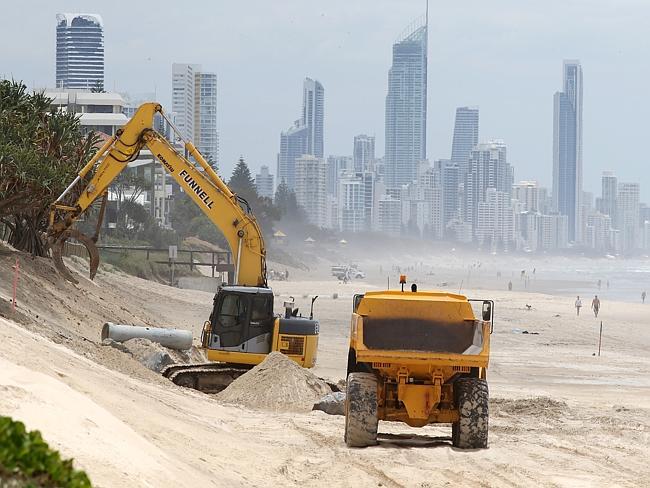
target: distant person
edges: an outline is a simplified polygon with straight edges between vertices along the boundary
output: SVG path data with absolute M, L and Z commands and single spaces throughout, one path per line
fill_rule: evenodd
M 289 281 L 288 280 L 289 276 L 289 272 L 288 269 L 285 268 L 285 280 Z
M 643 291 L 641 295 L 642 301 L 642 303 L 645 303 L 646 295 L 646 291 Z
M 597 283 L 599 291 L 600 290 L 601 290 L 602 281 L 600 278 Z
M 598 317 L 598 315 L 600 307 L 600 301 L 597 295 L 596 294 L 594 298 L 592 301 L 591 307 L 594 312 L 595 317 Z
M 580 298 L 578 295 L 577 298 L 575 302 L 575 306 L 577 315 L 578 317 L 580 313 L 580 308 L 582 307 L 582 303 Z
M 512 291 L 513 286 L 512 281 L 509 281 L 508 286 L 508 290 L 511 291 Z

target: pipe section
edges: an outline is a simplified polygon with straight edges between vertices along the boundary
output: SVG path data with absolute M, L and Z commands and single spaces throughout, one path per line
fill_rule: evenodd
M 117 342 L 124 342 L 131 339 L 138 338 L 144 338 L 168 348 L 178 350 L 187 350 L 191 348 L 193 339 L 191 331 L 176 329 L 171 329 L 151 327 L 146 327 L 118 324 L 108 322 L 103 325 L 101 335 L 102 341 L 109 338 Z

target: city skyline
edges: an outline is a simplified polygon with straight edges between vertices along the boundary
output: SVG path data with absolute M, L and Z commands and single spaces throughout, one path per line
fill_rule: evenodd
M 98 1 L 70 3 L 67 10 L 96 11 L 104 17 L 106 40 L 106 88 L 138 96 L 143 93 L 154 95 L 166 107 L 170 105 L 169 64 L 178 59 L 200 63 L 219 74 L 220 102 L 219 126 L 222 131 L 222 169 L 228 173 L 241 153 L 255 170 L 263 164 L 274 166 L 278 130 L 294 117 L 292 83 L 308 74 L 319 78 L 328 88 L 328 118 L 325 123 L 329 154 L 349 154 L 349 136 L 360 133 L 377 134 L 377 148 L 383 147 L 383 120 L 386 71 L 390 65 L 390 47 L 403 25 L 423 12 L 424 2 L 360 2 L 353 7 L 338 1 L 315 8 L 295 2 L 292 17 L 278 16 L 263 2 L 247 2 L 219 9 L 219 15 L 209 15 L 215 7 L 205 7 L 210 26 L 164 0 L 154 13 L 142 5 L 133 5 L 131 19 L 144 16 L 163 26 L 171 14 L 181 23 L 196 22 L 196 28 L 185 31 L 182 41 L 170 45 L 168 32 L 153 30 L 143 37 L 132 21 L 124 22 L 119 13 Z M 574 1 L 562 2 L 563 15 L 558 19 L 551 4 L 523 6 L 511 1 L 499 1 L 497 7 L 472 0 L 462 6 L 436 5 L 430 18 L 428 142 L 430 160 L 444 158 L 452 132 L 455 106 L 480 105 L 485 139 L 500 137 L 509 143 L 509 156 L 521 177 L 537 180 L 550 188 L 552 181 L 552 111 L 547 98 L 557 87 L 557 65 L 563 58 L 580 57 L 590 86 L 585 93 L 584 154 L 584 190 L 598 191 L 601 171 L 616 168 L 622 179 L 640 178 L 643 199 L 650 197 L 650 177 L 641 172 L 628 142 L 643 138 L 642 114 L 650 110 L 650 101 L 631 96 L 643 87 L 648 68 L 637 61 L 644 52 L 631 35 L 650 13 L 650 6 L 624 0 L 595 2 L 585 18 L 582 4 Z M 54 46 L 44 48 L 29 42 L 0 51 L 1 75 L 22 79 L 31 87 L 53 87 Z M 47 2 L 26 1 L 27 7 L 8 4 L 4 9 L 7 26 L 0 35 L 6 47 L 14 36 L 38 39 L 43 34 L 54 36 L 53 16 L 62 9 Z M 261 74 L 272 97 L 248 97 Z M 21 15 L 29 7 L 38 12 L 26 24 Z M 456 36 L 459 21 L 473 36 Z M 612 86 L 624 86 L 615 100 L 610 95 Z M 236 25 L 228 20 L 243 15 L 245 25 Z M 608 25 L 607 43 L 601 36 L 603 23 Z M 270 42 L 257 43 L 251 31 Z M 246 14 L 253 8 L 260 15 L 252 18 Z M 282 62 L 281 71 L 267 68 Z M 628 124 L 610 124 L 612 120 L 626 120 Z M 186 57 L 189 45 L 193 46 L 191 60 Z M 364 12 L 363 22 L 359 22 L 358 12 Z M 608 144 L 615 139 L 624 144 Z M 233 39 L 239 48 L 231 49 Z

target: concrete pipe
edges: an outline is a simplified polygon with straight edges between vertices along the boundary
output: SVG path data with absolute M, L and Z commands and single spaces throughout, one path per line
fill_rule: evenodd
M 191 331 L 176 329 L 172 329 L 126 325 L 118 324 L 108 322 L 103 325 L 101 336 L 102 341 L 109 338 L 117 342 L 124 342 L 130 339 L 139 338 L 144 338 L 168 348 L 179 350 L 187 350 L 191 348 L 193 338 Z

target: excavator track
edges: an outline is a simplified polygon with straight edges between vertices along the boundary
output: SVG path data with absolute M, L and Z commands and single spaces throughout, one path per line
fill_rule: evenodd
M 162 370 L 161 374 L 175 384 L 179 386 L 190 388 L 206 393 L 217 393 L 223 390 L 233 382 L 237 378 L 251 369 L 252 365 L 244 365 L 220 363 L 204 363 L 202 364 L 196 364 L 182 365 L 176 364 L 168 366 Z

